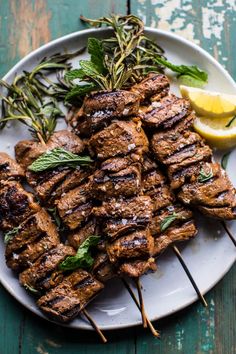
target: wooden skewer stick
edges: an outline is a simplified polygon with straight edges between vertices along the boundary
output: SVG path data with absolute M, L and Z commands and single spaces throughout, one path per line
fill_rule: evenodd
M 91 325 L 98 334 L 100 337 L 103 343 L 106 343 L 107 341 L 106 337 L 104 335 L 97 325 L 95 321 L 93 319 L 89 314 L 87 311 L 88 310 L 83 309 L 82 312 L 87 319 L 90 323 Z
M 173 244 L 172 248 L 174 252 L 182 266 L 191 283 L 197 294 L 204 307 L 207 307 L 208 305 L 204 297 L 201 293 L 198 287 L 189 270 L 178 248 L 174 245 Z
M 128 283 L 124 278 L 121 278 L 121 279 L 123 283 L 133 300 L 140 311 L 141 313 L 141 308 L 139 303 L 136 297 L 136 296 Z M 160 333 L 154 328 L 151 322 L 147 316 L 146 318 L 147 324 L 152 333 L 155 337 L 160 337 Z
M 133 280 L 135 281 L 135 283 L 138 293 L 139 300 L 141 312 L 143 325 L 144 328 L 147 328 L 147 316 L 145 310 L 144 302 L 142 293 L 142 289 L 141 285 L 140 280 L 141 279 L 137 278 Z
M 235 239 L 230 231 L 227 226 L 225 222 L 226 221 L 222 221 L 221 223 L 224 229 L 233 243 L 236 248 L 236 239 Z

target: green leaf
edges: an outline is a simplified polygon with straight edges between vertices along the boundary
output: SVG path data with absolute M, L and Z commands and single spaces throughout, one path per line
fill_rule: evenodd
M 91 62 L 96 65 L 100 72 L 101 74 L 104 70 L 104 52 L 103 48 L 102 41 L 99 40 L 95 38 L 88 38 L 88 52 L 91 56 Z
M 202 183 L 207 181 L 213 177 L 213 173 L 211 168 L 210 167 L 209 172 L 204 171 L 203 167 L 200 171 L 198 179 L 199 182 Z
M 78 249 L 76 255 L 74 256 L 69 256 L 59 265 L 59 269 L 62 270 L 73 270 L 79 268 L 90 269 L 93 264 L 94 260 L 92 256 L 90 251 L 91 247 L 96 246 L 100 240 L 100 236 L 97 236 L 91 235 L 84 241 Z
M 60 230 L 61 225 L 61 221 L 60 217 L 58 213 L 58 211 L 56 207 L 52 208 L 47 208 L 47 210 L 52 216 L 55 222 L 55 223 Z
M 158 64 L 162 65 L 167 68 L 177 73 L 178 73 L 178 77 L 185 76 L 190 77 L 198 81 L 203 84 L 207 83 L 208 78 L 208 74 L 204 71 L 200 69 L 196 66 L 195 65 L 191 66 L 181 65 L 175 65 L 171 63 L 165 59 L 160 57 L 156 57 L 155 60 Z
M 65 77 L 67 79 L 70 81 L 72 81 L 76 79 L 80 79 L 83 80 L 85 76 L 85 75 L 84 71 L 80 68 L 78 69 L 70 70 L 66 72 Z
M 229 157 L 231 152 L 228 152 L 224 154 L 221 160 L 221 167 L 225 170 L 226 170 L 228 162 Z
M 18 232 L 20 228 L 20 226 L 16 227 L 7 232 L 4 236 L 4 243 L 6 244 L 15 237 Z
M 67 166 L 72 168 L 76 168 L 79 165 L 87 165 L 94 161 L 88 156 L 80 156 L 66 150 L 62 148 L 55 148 L 43 154 L 31 164 L 28 168 L 31 171 L 35 172 L 39 172 L 58 167 L 59 166 Z
M 96 89 L 96 85 L 92 83 L 88 83 L 88 84 L 81 85 L 77 85 L 72 88 L 71 91 L 70 91 L 66 94 L 65 99 L 66 102 L 70 102 L 74 100 L 75 98 L 79 98 L 78 99 L 82 96 L 83 97 L 87 94 Z
M 85 75 L 96 79 L 98 75 L 102 74 L 102 72 L 100 68 L 97 65 L 90 61 L 86 60 L 80 60 L 80 66 L 83 71 Z
M 169 215 L 161 221 L 161 225 L 160 226 L 161 232 L 165 231 L 173 222 L 175 220 L 178 218 L 178 213 L 177 215 L 174 211 L 173 213 Z
M 206 84 L 204 81 L 197 79 L 189 75 L 182 75 L 178 77 L 179 81 L 179 85 L 180 84 L 192 87 L 201 88 Z

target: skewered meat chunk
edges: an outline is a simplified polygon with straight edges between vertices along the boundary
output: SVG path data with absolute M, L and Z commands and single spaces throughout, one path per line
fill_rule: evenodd
M 188 100 L 176 97 L 176 96 L 171 94 L 162 98 L 159 102 L 153 102 L 146 112 L 141 113 L 140 116 L 144 125 L 148 127 L 154 127 L 160 129 L 168 129 L 170 128 L 190 114 L 191 110 L 190 103 Z
M 83 105 L 81 109 L 72 119 L 71 124 L 75 131 L 76 132 L 84 136 L 89 137 L 97 131 L 104 128 L 111 123 L 112 119 L 118 117 L 122 119 L 126 119 L 127 117 L 135 115 L 138 113 L 139 105 L 139 95 L 128 91 L 123 91 L 119 91 L 109 92 L 97 92 L 86 97 L 84 101 Z
M 22 168 L 18 163 L 7 154 L 3 152 L 1 152 L 0 155 L 0 181 L 5 180 L 19 180 L 24 178 L 25 176 L 24 170 Z
M 122 260 L 132 258 L 139 258 L 150 257 L 153 252 L 154 242 L 150 232 L 148 228 L 144 229 L 145 230 L 136 231 L 127 235 L 123 236 L 111 243 L 107 243 L 107 252 L 111 263 L 116 263 Z
M 74 189 L 73 189 L 67 193 L 58 201 L 57 208 L 60 216 L 64 223 L 69 229 L 73 230 L 80 226 L 81 226 L 82 222 L 86 221 L 91 213 L 93 205 L 90 199 L 90 188 L 88 184 L 84 184 Z
M 15 146 L 15 152 L 16 160 L 22 167 L 25 171 L 28 167 L 30 165 L 41 155 L 46 152 L 47 148 L 42 144 L 38 142 L 36 142 L 32 140 L 23 140 L 18 142 Z
M 217 217 L 216 209 L 220 208 L 219 209 L 220 214 L 220 218 L 222 218 L 222 212 L 225 207 L 226 209 L 225 216 L 224 218 L 230 219 L 234 219 L 236 216 L 236 193 L 228 177 L 225 172 L 218 163 L 207 163 L 203 165 L 198 175 L 193 175 L 191 179 L 190 183 L 183 185 L 180 192 L 178 194 L 179 199 L 184 203 L 200 207 L 205 214 L 210 216 Z M 209 174 L 209 178 L 201 180 L 201 175 L 203 172 L 207 177 Z M 228 211 L 231 209 L 231 212 Z
M 39 212 L 31 216 L 20 225 L 15 235 L 7 244 L 5 254 L 7 266 L 13 270 L 18 272 L 25 268 L 30 266 L 35 260 L 48 250 L 52 248 L 57 246 L 60 242 L 58 233 L 54 224 L 51 219 L 49 215 L 45 210 L 41 209 Z
M 89 236 L 94 235 L 98 235 L 99 233 L 98 228 L 98 224 L 97 224 L 95 219 L 92 219 L 87 222 L 80 228 L 68 234 L 67 239 L 70 245 L 76 249 L 77 250 L 81 245 Z
M 93 135 L 89 141 L 89 146 L 91 153 L 96 155 L 100 159 L 102 160 L 110 158 L 110 157 L 127 155 L 132 154 L 133 158 L 139 160 L 143 153 L 147 151 L 148 147 L 148 141 L 146 136 L 140 126 L 132 121 L 127 122 L 121 121 L 114 121 L 110 126 L 99 132 Z
M 132 92 L 136 93 L 141 97 L 141 101 L 151 97 L 151 96 L 155 96 L 160 95 L 157 97 L 161 97 L 164 96 L 168 93 L 169 89 L 169 81 L 167 77 L 165 75 L 153 73 L 149 73 L 140 83 L 135 84 L 131 89 Z
M 29 165 L 30 165 L 40 156 L 47 151 L 56 148 L 60 147 L 71 152 L 76 154 L 80 154 L 84 149 L 84 144 L 80 138 L 73 133 L 67 130 L 62 130 L 54 133 L 48 140 L 47 144 L 43 145 L 42 143 L 31 140 L 26 140 L 18 142 L 15 147 L 16 161 L 25 169 L 27 169 Z
M 134 213 L 132 218 L 115 218 L 105 219 L 103 222 L 103 231 L 108 238 L 113 240 L 129 232 L 145 228 L 149 222 L 149 219 L 142 216 L 138 216 Z
M 103 284 L 97 280 L 89 273 L 84 270 L 78 269 L 68 276 L 57 286 L 51 290 L 45 295 L 40 298 L 37 303 L 41 310 L 49 317 L 54 320 L 61 322 L 66 322 L 70 321 L 77 316 L 84 307 L 104 288 Z
M 96 278 L 97 279 L 103 283 L 104 283 L 113 278 L 117 276 L 117 275 L 114 268 L 109 259 L 107 252 L 101 252 L 96 255 L 92 271 L 93 274 Z
M 91 190 L 94 196 L 98 199 L 105 199 L 114 197 L 118 197 L 121 195 L 125 197 L 129 197 L 135 195 L 140 191 L 141 181 L 140 164 L 134 164 L 120 170 L 117 172 L 113 172 L 101 170 L 97 170 L 94 174 L 90 179 L 91 183 Z
M 197 231 L 195 226 L 193 220 L 189 220 L 183 224 L 175 227 L 171 227 L 166 230 L 166 232 L 162 233 L 159 237 L 155 238 L 153 255 L 157 256 L 159 255 L 171 245 L 177 242 L 184 241 L 186 241 L 196 236 Z
M 2 181 L 0 184 L 0 228 L 3 230 L 9 230 L 17 226 L 23 222 L 26 218 L 40 210 L 40 206 L 36 203 L 32 194 L 25 191 L 19 182 L 13 181 Z
M 152 257 L 151 257 L 146 260 L 134 259 L 136 260 L 129 260 L 129 262 L 125 262 L 120 265 L 118 271 L 122 274 L 129 275 L 129 277 L 134 278 L 138 278 L 147 272 L 151 270 L 153 272 L 157 270 L 156 260 Z
M 129 157 L 131 156 L 124 156 L 122 157 L 113 157 L 104 161 L 102 161 L 100 166 L 100 170 L 109 173 L 115 173 L 127 168 L 129 166 L 132 164 L 133 164 L 133 160 Z
M 67 167 L 62 166 L 52 170 L 48 170 L 40 172 L 41 173 L 36 173 L 28 171 L 26 174 L 27 180 L 30 185 L 35 191 L 38 197 L 39 197 L 43 204 L 47 203 L 49 198 L 51 198 L 54 192 L 58 185 L 59 185 L 65 180 L 66 176 L 70 174 L 70 169 Z
M 75 250 L 71 247 L 63 244 L 59 244 L 58 246 L 46 252 L 39 258 L 36 261 L 32 266 L 22 272 L 19 277 L 20 284 L 26 287 L 34 289 L 41 292 L 49 289 L 55 286 L 60 283 L 63 278 L 63 273 L 58 268 L 59 264 L 68 256 L 72 256 L 75 255 Z

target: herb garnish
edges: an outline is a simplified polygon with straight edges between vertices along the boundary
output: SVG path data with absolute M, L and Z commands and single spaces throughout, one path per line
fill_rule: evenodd
M 232 123 L 236 120 L 236 116 L 235 116 L 224 126 L 228 128 L 229 127 L 230 127 Z
M 228 161 L 231 151 L 226 153 L 225 153 L 222 158 L 221 161 L 221 167 L 225 170 L 226 170 Z
M 74 56 L 82 52 L 84 48 L 75 53 L 69 54 L 56 54 L 48 58 L 44 58 L 30 73 L 25 71 L 21 74 L 16 76 L 12 84 L 6 82 L 0 79 L 0 86 L 7 90 L 6 95 L 0 94 L 2 110 L 2 117 L 0 120 L 0 129 L 4 128 L 7 121 L 19 121 L 27 126 L 33 137 L 33 138 L 42 142 L 46 142 L 54 131 L 56 126 L 57 118 L 65 116 L 58 107 L 58 102 L 64 100 L 64 97 L 71 88 L 69 81 L 67 82 L 61 78 L 60 73 L 61 69 L 67 71 L 71 65 L 67 61 Z M 50 80 L 46 74 L 54 72 L 57 76 L 57 80 Z
M 58 211 L 56 207 L 52 208 L 47 208 L 47 210 L 51 215 L 52 216 L 54 221 L 55 221 L 55 223 L 59 230 L 61 227 L 61 223 L 62 223 L 59 214 L 58 216 Z
M 30 171 L 37 172 L 46 171 L 44 170 L 55 168 L 59 166 L 67 166 L 72 168 L 76 168 L 79 165 L 87 165 L 93 162 L 93 160 L 88 156 L 80 156 L 73 153 L 62 148 L 56 148 L 46 152 L 43 154 L 31 164 L 28 168 Z
M 91 235 L 84 241 L 78 249 L 76 255 L 74 256 L 69 256 L 59 265 L 59 269 L 62 270 L 73 270 L 79 268 L 89 269 L 93 265 L 94 261 L 93 257 L 91 255 L 90 248 L 97 245 L 100 239 L 100 236 L 97 236 Z
M 179 219 L 179 215 L 177 213 L 173 212 L 173 213 L 169 215 L 161 221 L 160 228 L 161 232 L 165 231 L 178 217 Z
M 6 244 L 15 237 L 18 232 L 20 228 L 20 226 L 16 227 L 15 227 L 6 233 L 5 232 L 4 239 L 4 243 Z
M 188 80 L 188 83 L 191 83 L 195 86 L 201 87 L 207 83 L 208 78 L 208 74 L 204 71 L 200 70 L 197 66 L 193 65 L 194 66 L 179 65 L 175 65 L 163 58 L 158 57 L 154 59 L 158 64 L 162 65 L 167 68 L 179 74 L 178 75 L 177 77 L 182 79 L 182 83 L 184 83 L 184 81 Z
M 213 172 L 211 167 L 209 170 L 209 172 L 205 172 L 203 168 L 201 168 L 198 179 L 199 182 L 202 183 L 207 181 L 213 177 Z

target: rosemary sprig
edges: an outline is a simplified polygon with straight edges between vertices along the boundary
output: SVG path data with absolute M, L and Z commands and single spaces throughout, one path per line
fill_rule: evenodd
M 64 100 L 67 93 L 71 88 L 70 83 L 61 79 L 60 74 L 61 70 L 67 71 L 71 66 L 67 61 L 74 56 L 81 53 L 84 48 L 75 53 L 69 54 L 55 54 L 49 58 L 45 58 L 30 72 L 25 71 L 21 74 L 16 76 L 12 85 L 0 79 L 0 85 L 8 91 L 6 95 L 0 94 L 2 101 L 2 117 L 0 120 L 0 129 L 4 128 L 7 121 L 19 121 L 28 127 L 34 139 L 41 141 L 46 142 L 55 129 L 58 118 L 64 116 L 58 106 L 58 102 Z M 46 76 L 50 73 L 56 73 L 57 77 L 55 81 L 51 80 Z
M 202 183 L 207 181 L 213 177 L 213 172 L 211 167 L 209 170 L 209 172 L 204 171 L 204 170 L 205 169 L 201 168 L 198 178 L 198 180 L 201 184 Z
M 56 148 L 46 152 L 43 154 L 31 164 L 28 168 L 31 171 L 35 172 L 39 172 L 54 168 L 61 166 L 66 166 L 70 167 L 75 168 L 79 165 L 87 165 L 93 162 L 93 160 L 88 156 L 80 156 L 73 153 L 62 148 Z
M 25 283 L 24 285 L 23 283 L 24 288 L 34 294 L 38 294 L 38 290 L 37 290 L 34 288 Z
M 90 251 L 91 247 L 93 247 L 97 245 L 100 240 L 100 236 L 91 235 L 84 241 L 78 249 L 76 255 L 74 256 L 69 256 L 59 265 L 59 269 L 64 271 L 67 270 L 73 270 L 79 268 L 81 268 L 90 269 L 93 264 L 94 260 L 92 256 Z
M 162 233 L 164 231 L 178 218 L 179 218 L 179 215 L 177 213 L 173 212 L 173 213 L 169 215 L 161 221 L 160 229 Z

